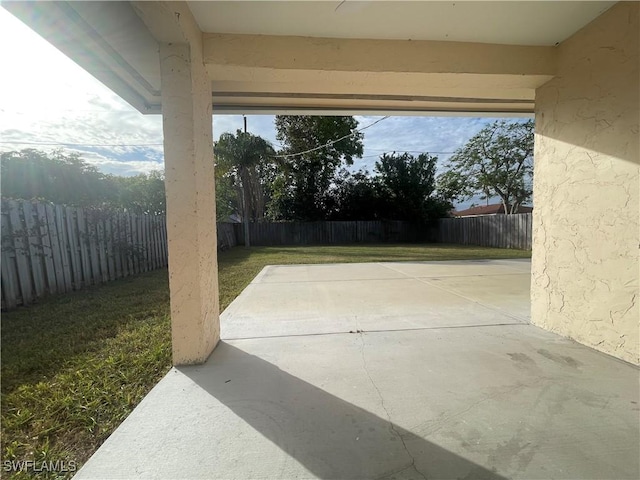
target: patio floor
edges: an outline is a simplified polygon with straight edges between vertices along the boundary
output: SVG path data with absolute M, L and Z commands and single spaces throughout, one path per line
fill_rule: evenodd
M 222 340 L 205 365 L 172 369 L 78 473 L 76 478 L 339 479 L 500 479 L 504 478 L 639 479 L 639 369 L 528 324 L 530 263 L 524 259 L 487 261 L 359 264 L 266 267 L 222 315 Z

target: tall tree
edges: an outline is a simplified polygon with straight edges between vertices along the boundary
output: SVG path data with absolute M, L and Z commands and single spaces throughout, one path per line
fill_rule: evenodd
M 385 200 L 383 214 L 387 218 L 420 222 L 429 221 L 446 215 L 451 206 L 434 195 L 436 183 L 435 177 L 437 158 L 426 153 L 421 154 L 416 157 L 408 153 L 383 154 L 375 165 L 376 180 L 379 186 L 380 196 Z
M 273 148 L 268 141 L 259 136 L 254 135 L 250 133 L 237 130 L 236 134 L 228 133 L 223 133 L 214 146 L 214 154 L 221 174 L 229 176 L 236 187 L 242 200 L 242 214 L 245 227 L 245 246 L 249 246 L 248 224 L 250 220 L 257 221 L 263 218 L 265 211 L 264 192 L 259 173 L 261 166 L 270 161 L 274 154 Z
M 366 170 L 360 170 L 356 172 L 351 172 L 344 167 L 336 175 L 327 196 L 328 214 L 328 220 L 346 220 L 373 220 L 382 218 L 382 212 L 387 199 L 383 198 L 376 178 L 370 176 Z
M 358 122 L 351 116 L 299 116 L 277 115 L 275 121 L 278 141 L 283 145 L 280 161 L 280 177 L 274 181 L 274 199 L 272 207 L 275 217 L 284 219 L 317 220 L 325 218 L 327 214 L 326 194 L 329 189 L 335 174 L 342 164 L 353 165 L 353 159 L 361 157 L 363 152 L 362 133 L 357 131 Z
M 500 198 L 507 214 L 517 213 L 520 206 L 531 198 L 532 193 L 534 126 L 533 121 L 517 122 L 496 121 L 481 130 L 450 158 L 447 166 L 448 170 L 438 178 L 438 188 L 446 198 L 453 200 L 465 200 L 477 194 L 487 197 L 496 196 Z

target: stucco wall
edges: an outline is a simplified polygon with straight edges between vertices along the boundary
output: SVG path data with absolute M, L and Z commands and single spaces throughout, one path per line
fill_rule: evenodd
M 618 3 L 558 47 L 558 76 L 536 90 L 536 121 L 532 280 L 532 322 L 540 326 L 632 363 L 639 364 L 639 195 L 639 21 L 640 3 Z

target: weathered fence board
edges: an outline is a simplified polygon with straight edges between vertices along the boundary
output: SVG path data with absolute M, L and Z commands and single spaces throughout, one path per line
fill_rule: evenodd
M 78 253 L 77 234 L 77 225 L 75 221 L 75 216 L 72 208 L 66 207 L 65 209 L 65 234 L 67 242 L 67 249 L 70 261 L 72 284 L 74 289 L 78 289 L 82 287 L 81 280 L 80 261 Z
M 50 240 L 52 252 L 51 253 L 51 262 L 52 260 L 56 281 L 56 288 L 57 292 L 66 292 L 65 278 L 60 247 L 54 208 L 51 204 L 44 205 L 47 218 L 46 231 L 47 232 L 46 237 Z M 50 286 L 50 292 L 54 294 L 54 290 Z M 42 236 L 46 235 L 43 231 Z
M 83 210 L 75 207 L 74 211 L 77 222 L 78 240 L 82 273 L 82 277 L 85 285 L 91 284 L 87 280 L 91 278 L 91 266 L 89 262 L 89 247 L 87 243 L 88 237 L 88 232 Z
M 9 201 L 9 222 L 14 233 L 12 236 L 12 246 L 15 256 L 16 267 L 18 283 L 20 288 L 23 305 L 31 303 L 33 296 L 33 290 L 31 287 L 31 276 L 28 249 L 28 239 L 26 238 L 26 227 L 23 223 L 20 217 L 20 209 L 18 203 L 14 201 Z
M 436 242 L 444 243 L 485 246 L 490 247 L 532 249 L 532 213 L 511 215 L 493 215 L 440 219 L 435 232 Z
M 106 252 L 108 272 L 108 280 L 112 281 L 117 278 L 116 266 L 113 242 L 112 218 L 107 218 L 104 222 L 104 241 L 103 239 L 104 248 L 106 248 Z M 156 266 L 157 269 L 159 266 Z
M 36 204 L 36 213 L 39 220 L 39 236 L 42 242 L 42 251 L 44 268 L 46 280 L 50 293 L 56 293 L 58 284 L 55 271 L 53 259 L 53 250 L 50 236 L 48 234 L 48 228 L 49 222 L 47 216 L 47 212 L 44 204 L 38 203 L 40 204 Z
M 25 238 L 28 244 L 27 252 L 31 263 L 31 271 L 34 289 L 36 298 L 44 295 L 45 283 L 42 252 L 43 250 L 42 244 L 39 240 L 39 229 L 37 226 L 37 217 L 34 221 L 34 214 L 37 214 L 37 210 L 32 208 L 32 205 L 28 203 L 23 203 L 22 207 L 25 229 Z
M 143 244 L 149 246 L 144 251 L 144 261 L 143 263 L 144 267 L 144 271 L 149 271 L 152 263 L 151 254 L 152 246 L 150 242 L 148 226 L 148 217 L 144 216 L 141 220 L 142 228 L 142 236 Z
M 86 227 L 86 233 L 85 246 L 87 250 L 88 263 L 93 283 L 100 283 L 102 279 L 101 267 L 99 262 L 100 250 L 98 242 L 99 242 L 99 238 L 97 224 L 92 211 L 88 211 L 83 214 Z
M 124 214 L 118 214 L 119 228 L 119 252 L 122 259 L 123 269 L 123 274 L 125 277 L 131 275 L 133 272 L 133 266 L 131 257 L 128 249 L 124 247 L 131 244 L 130 226 Z
M 1 259 L 2 291 L 3 299 L 6 295 L 7 301 L 7 307 L 15 307 L 20 296 L 15 263 L 15 253 L 13 249 L 13 241 L 12 236 L 7 232 L 11 231 L 8 212 L 5 209 L 5 203 L 3 200 L 3 209 L 1 217 L 2 243 Z
M 225 249 L 233 247 L 237 245 L 236 234 L 234 228 L 234 224 L 228 223 L 218 223 L 217 226 L 217 245 L 218 249 Z

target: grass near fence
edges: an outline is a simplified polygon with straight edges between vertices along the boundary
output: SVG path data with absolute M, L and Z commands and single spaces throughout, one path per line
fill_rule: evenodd
M 20 308 L 2 315 L 2 462 L 32 460 L 42 467 L 42 462 L 59 462 L 57 472 L 42 472 L 36 475 L 33 470 L 9 474 L 3 471 L 5 478 L 62 478 L 72 476 L 72 472 L 60 472 L 60 466 L 70 468 L 84 462 L 111 433 L 170 368 L 170 332 L 167 272 L 163 269 L 48 299 L 29 307 Z M 321 247 L 260 247 L 249 249 L 238 247 L 219 254 L 220 303 L 223 310 L 266 264 L 332 263 L 504 258 L 524 258 L 531 255 L 527 251 L 439 245 L 357 245 Z

